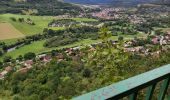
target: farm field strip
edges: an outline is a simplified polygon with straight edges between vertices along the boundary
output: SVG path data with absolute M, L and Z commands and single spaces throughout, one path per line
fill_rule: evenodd
M 5 22 L 3 21 L 11 23 L 12 25 L 22 33 L 26 35 L 32 35 L 40 33 L 44 30 L 43 29 L 47 27 L 49 22 L 53 19 L 53 17 L 47 16 L 33 16 L 25 15 L 9 14 L 1 14 L 0 17 L 0 22 Z M 30 25 L 26 23 L 22 22 L 20 22 L 19 23 L 18 18 L 22 18 L 26 19 L 29 18 L 35 22 L 35 25 Z M 16 18 L 16 22 L 11 20 L 10 18 L 12 18 L 10 17 Z
M 7 23 L 3 22 L 5 23 L 0 23 L 0 40 L 11 39 L 16 38 L 20 38 L 26 36 L 24 35 L 14 27 L 12 27 L 14 26 L 9 23 Z

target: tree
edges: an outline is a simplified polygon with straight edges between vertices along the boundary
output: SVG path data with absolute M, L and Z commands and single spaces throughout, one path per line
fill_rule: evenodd
M 12 59 L 12 57 L 10 56 L 6 56 L 3 58 L 3 62 L 10 62 Z
M 26 99 L 33 100 L 40 100 L 39 96 L 36 94 L 32 94 L 33 95 L 29 96 L 29 98 Z
M 24 22 L 24 18 L 19 18 L 18 21 L 20 22 Z
M 14 96 L 13 99 L 14 100 L 20 100 L 22 99 L 18 96 Z
M 1 68 L 3 64 L 0 60 L 0 67 L 1 65 L 0 69 Z
M 83 77 L 90 77 L 91 73 L 91 70 L 89 69 L 85 69 L 83 72 Z
M 110 36 L 110 32 L 108 32 L 108 28 L 104 27 L 100 29 L 99 35 L 102 40 L 102 44 L 96 46 L 96 50 L 91 52 L 87 52 L 87 60 L 86 58 L 87 63 L 86 67 L 91 67 L 89 68 L 96 69 L 98 68 L 101 69 L 96 72 L 101 78 L 100 79 L 104 81 L 110 81 L 112 82 L 120 80 L 123 77 L 119 76 L 116 75 L 118 75 L 121 68 L 120 66 L 127 62 L 128 56 L 123 50 L 123 41 L 119 41 L 119 43 L 113 46 L 109 39 L 111 35 Z M 105 73 L 105 75 L 101 74 L 104 73 Z M 101 82 L 100 84 L 102 84 Z
M 15 94 L 19 92 L 19 86 L 18 86 L 14 84 L 15 85 L 12 85 L 11 89 L 13 94 Z
M 40 100 L 42 100 L 49 95 L 49 92 L 45 91 L 40 91 L 39 96 Z
M 57 55 L 57 54 L 56 50 L 52 50 L 51 53 L 52 58 L 53 57 Z
M 25 54 L 24 57 L 25 60 L 30 60 L 35 58 L 36 56 L 36 54 L 31 52 L 29 52 Z
M 21 55 L 19 55 L 17 59 L 17 60 L 22 61 L 23 60 L 23 56 Z
M 124 37 L 123 39 L 123 36 L 119 36 L 118 39 L 118 41 L 123 41 Z
M 15 22 L 16 22 L 16 18 L 14 17 L 10 17 L 11 20 Z
M 7 52 L 8 48 L 6 44 L 3 44 L 2 47 L 3 51 L 6 52 Z
M 29 18 L 27 18 L 27 21 L 33 21 Z
M 158 35 L 163 35 L 165 33 L 160 29 L 156 30 L 155 29 L 155 34 Z
M 3 53 L 0 49 L 0 56 L 4 55 L 3 54 Z

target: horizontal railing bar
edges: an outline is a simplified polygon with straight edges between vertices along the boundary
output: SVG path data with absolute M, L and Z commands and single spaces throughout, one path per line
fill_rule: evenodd
M 99 100 L 112 99 L 117 100 L 129 95 L 136 91 L 140 90 L 151 85 L 156 83 L 168 77 L 169 77 L 170 73 L 170 65 L 165 65 L 165 66 L 158 68 L 155 69 L 139 75 L 133 77 L 119 82 L 105 87 L 89 93 L 83 95 L 72 99 L 73 100 Z

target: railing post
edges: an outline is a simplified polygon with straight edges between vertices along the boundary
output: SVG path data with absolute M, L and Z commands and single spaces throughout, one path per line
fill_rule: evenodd
M 153 93 L 155 89 L 156 85 L 156 83 L 152 84 L 154 85 L 149 86 L 147 91 L 145 100 L 151 100 L 153 95 Z
M 169 85 L 170 80 L 169 76 L 167 79 L 165 79 L 161 85 L 160 92 L 158 96 L 158 100 L 164 100 L 165 95 Z
M 129 96 L 129 100 L 137 100 L 137 96 L 138 92 L 136 92 L 134 93 Z

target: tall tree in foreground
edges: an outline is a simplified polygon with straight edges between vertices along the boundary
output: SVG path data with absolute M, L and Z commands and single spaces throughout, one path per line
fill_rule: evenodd
M 112 83 L 119 80 L 123 78 L 120 74 L 119 70 L 123 69 L 122 65 L 126 63 L 127 63 L 128 57 L 128 55 L 124 52 L 123 47 L 123 39 L 122 39 L 118 42 L 120 43 L 114 44 L 114 41 L 111 41 L 110 38 L 112 36 L 110 31 L 105 27 L 104 27 L 100 29 L 99 36 L 102 40 L 102 43 L 97 45 L 95 51 L 89 52 L 87 54 L 88 56 L 86 60 L 87 62 L 87 66 L 90 68 L 95 69 L 99 69 L 95 73 L 99 74 L 101 77 L 102 81 L 107 81 L 111 83 Z

